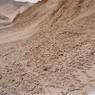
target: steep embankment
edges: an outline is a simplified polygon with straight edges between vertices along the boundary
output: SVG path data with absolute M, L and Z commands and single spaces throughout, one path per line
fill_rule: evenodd
M 47 15 L 48 12 L 49 14 L 49 10 L 51 13 L 51 9 L 53 9 L 56 5 L 56 3 L 53 3 L 53 5 L 51 1 L 49 3 L 48 1 L 45 5 L 45 2 L 37 3 L 39 4 L 31 5 L 33 6 L 29 8 L 22 13 L 18 14 L 12 21 L 12 22 L 5 26 L 1 27 L 0 32 L 1 36 L 0 39 L 0 43 L 13 42 L 13 41 L 23 39 L 30 36 L 35 32 L 32 32 L 36 30 L 34 29 L 37 29 L 37 25 L 43 21 L 43 19 L 44 21 Z M 51 3 L 52 5 L 51 7 Z M 31 31 L 32 29 L 33 31 Z M 4 32 L 5 31 L 7 32 Z
M 84 3 L 84 5 L 85 6 L 81 7 L 81 3 L 84 1 L 80 0 L 82 1 L 66 1 L 64 0 L 60 1 L 62 0 L 56 1 L 58 0 L 54 1 L 48 1 L 46 0 L 46 2 L 43 1 L 43 2 L 36 4 L 33 6 L 29 8 L 24 13 L 23 10 L 28 7 L 30 6 L 28 6 L 24 8 L 24 7 L 19 10 L 20 12 L 21 13 L 16 16 L 17 12 L 12 15 L 15 15 L 9 18 L 11 18 L 8 24 L 8 20 L 5 25 L 5 22 L 2 27 L 0 29 L 1 34 L 2 34 L 0 38 L 0 43 L 12 42 L 13 41 L 23 39 L 32 35 L 33 31 L 32 32 L 31 34 L 30 32 L 33 27 L 34 32 L 35 30 L 34 28 L 36 27 L 37 30 L 37 25 L 47 18 L 47 19 L 50 20 L 45 23 L 50 22 L 48 23 L 52 25 L 55 24 L 58 19 L 61 24 L 61 19 L 62 17 L 62 22 L 61 26 L 63 23 L 63 19 L 64 21 L 64 24 L 66 24 L 65 22 L 69 22 L 70 19 L 70 23 L 74 22 L 75 20 L 80 19 L 86 16 L 90 16 L 89 15 L 94 13 L 94 5 L 91 6 L 93 7 L 88 9 L 88 11 L 85 7 L 86 5 L 85 3 L 89 3 L 87 2 Z M 4 32 L 1 31 L 7 31 L 7 34 Z M 19 28 L 20 32 L 17 32 Z M 15 16 L 17 17 L 14 17 Z M 27 30 L 28 29 L 30 30 Z M 6 38 L 8 39 L 5 39 Z
M 39 3 L 30 8 L 26 11 L 19 15 L 15 19 L 12 23 L 11 26 L 4 29 L 1 29 L 0 38 L 0 95 L 55 95 L 88 95 L 88 91 L 93 88 L 94 90 L 95 84 L 95 9 L 95 0 L 48 0 L 48 1 L 44 3 L 44 2 Z

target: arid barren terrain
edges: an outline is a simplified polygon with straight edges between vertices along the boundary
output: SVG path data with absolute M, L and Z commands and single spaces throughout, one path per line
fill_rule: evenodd
M 45 2 L 43 1 L 36 4 L 35 4 L 23 12 L 17 15 L 16 16 L 11 22 L 7 22 L 7 24 L 3 23 L 0 27 L 0 95 L 89 95 L 91 89 L 95 89 L 95 0 L 46 0 Z

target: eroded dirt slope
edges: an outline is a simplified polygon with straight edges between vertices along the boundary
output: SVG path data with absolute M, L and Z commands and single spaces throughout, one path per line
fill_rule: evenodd
M 49 0 L 46 2 L 42 2 L 35 5 L 20 15 L 12 22 L 11 26 L 1 29 L 0 38 L 0 95 L 88 95 L 88 93 L 89 89 L 93 88 L 94 90 L 95 84 L 95 0 Z

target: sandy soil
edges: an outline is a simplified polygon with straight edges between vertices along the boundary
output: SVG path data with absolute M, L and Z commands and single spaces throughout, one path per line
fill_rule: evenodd
M 37 4 L 34 5 L 27 10 L 17 16 L 8 26 L 4 26 L 0 28 L 0 95 L 90 95 L 88 94 L 91 89 L 95 89 L 95 0 L 46 0 L 46 2 L 41 2 Z

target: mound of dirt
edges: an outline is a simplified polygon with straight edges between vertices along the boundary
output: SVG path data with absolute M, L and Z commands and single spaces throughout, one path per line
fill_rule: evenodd
M 0 29 L 0 95 L 87 95 L 92 92 L 90 90 L 95 88 L 95 0 L 46 0 L 46 2 L 44 1 L 38 3 L 29 8 L 25 11 L 16 16 L 10 24 L 2 27 Z M 1 15 L 1 18 L 5 20 L 5 19 L 8 20 L 7 15 L 5 17 L 5 14 L 3 18 Z

